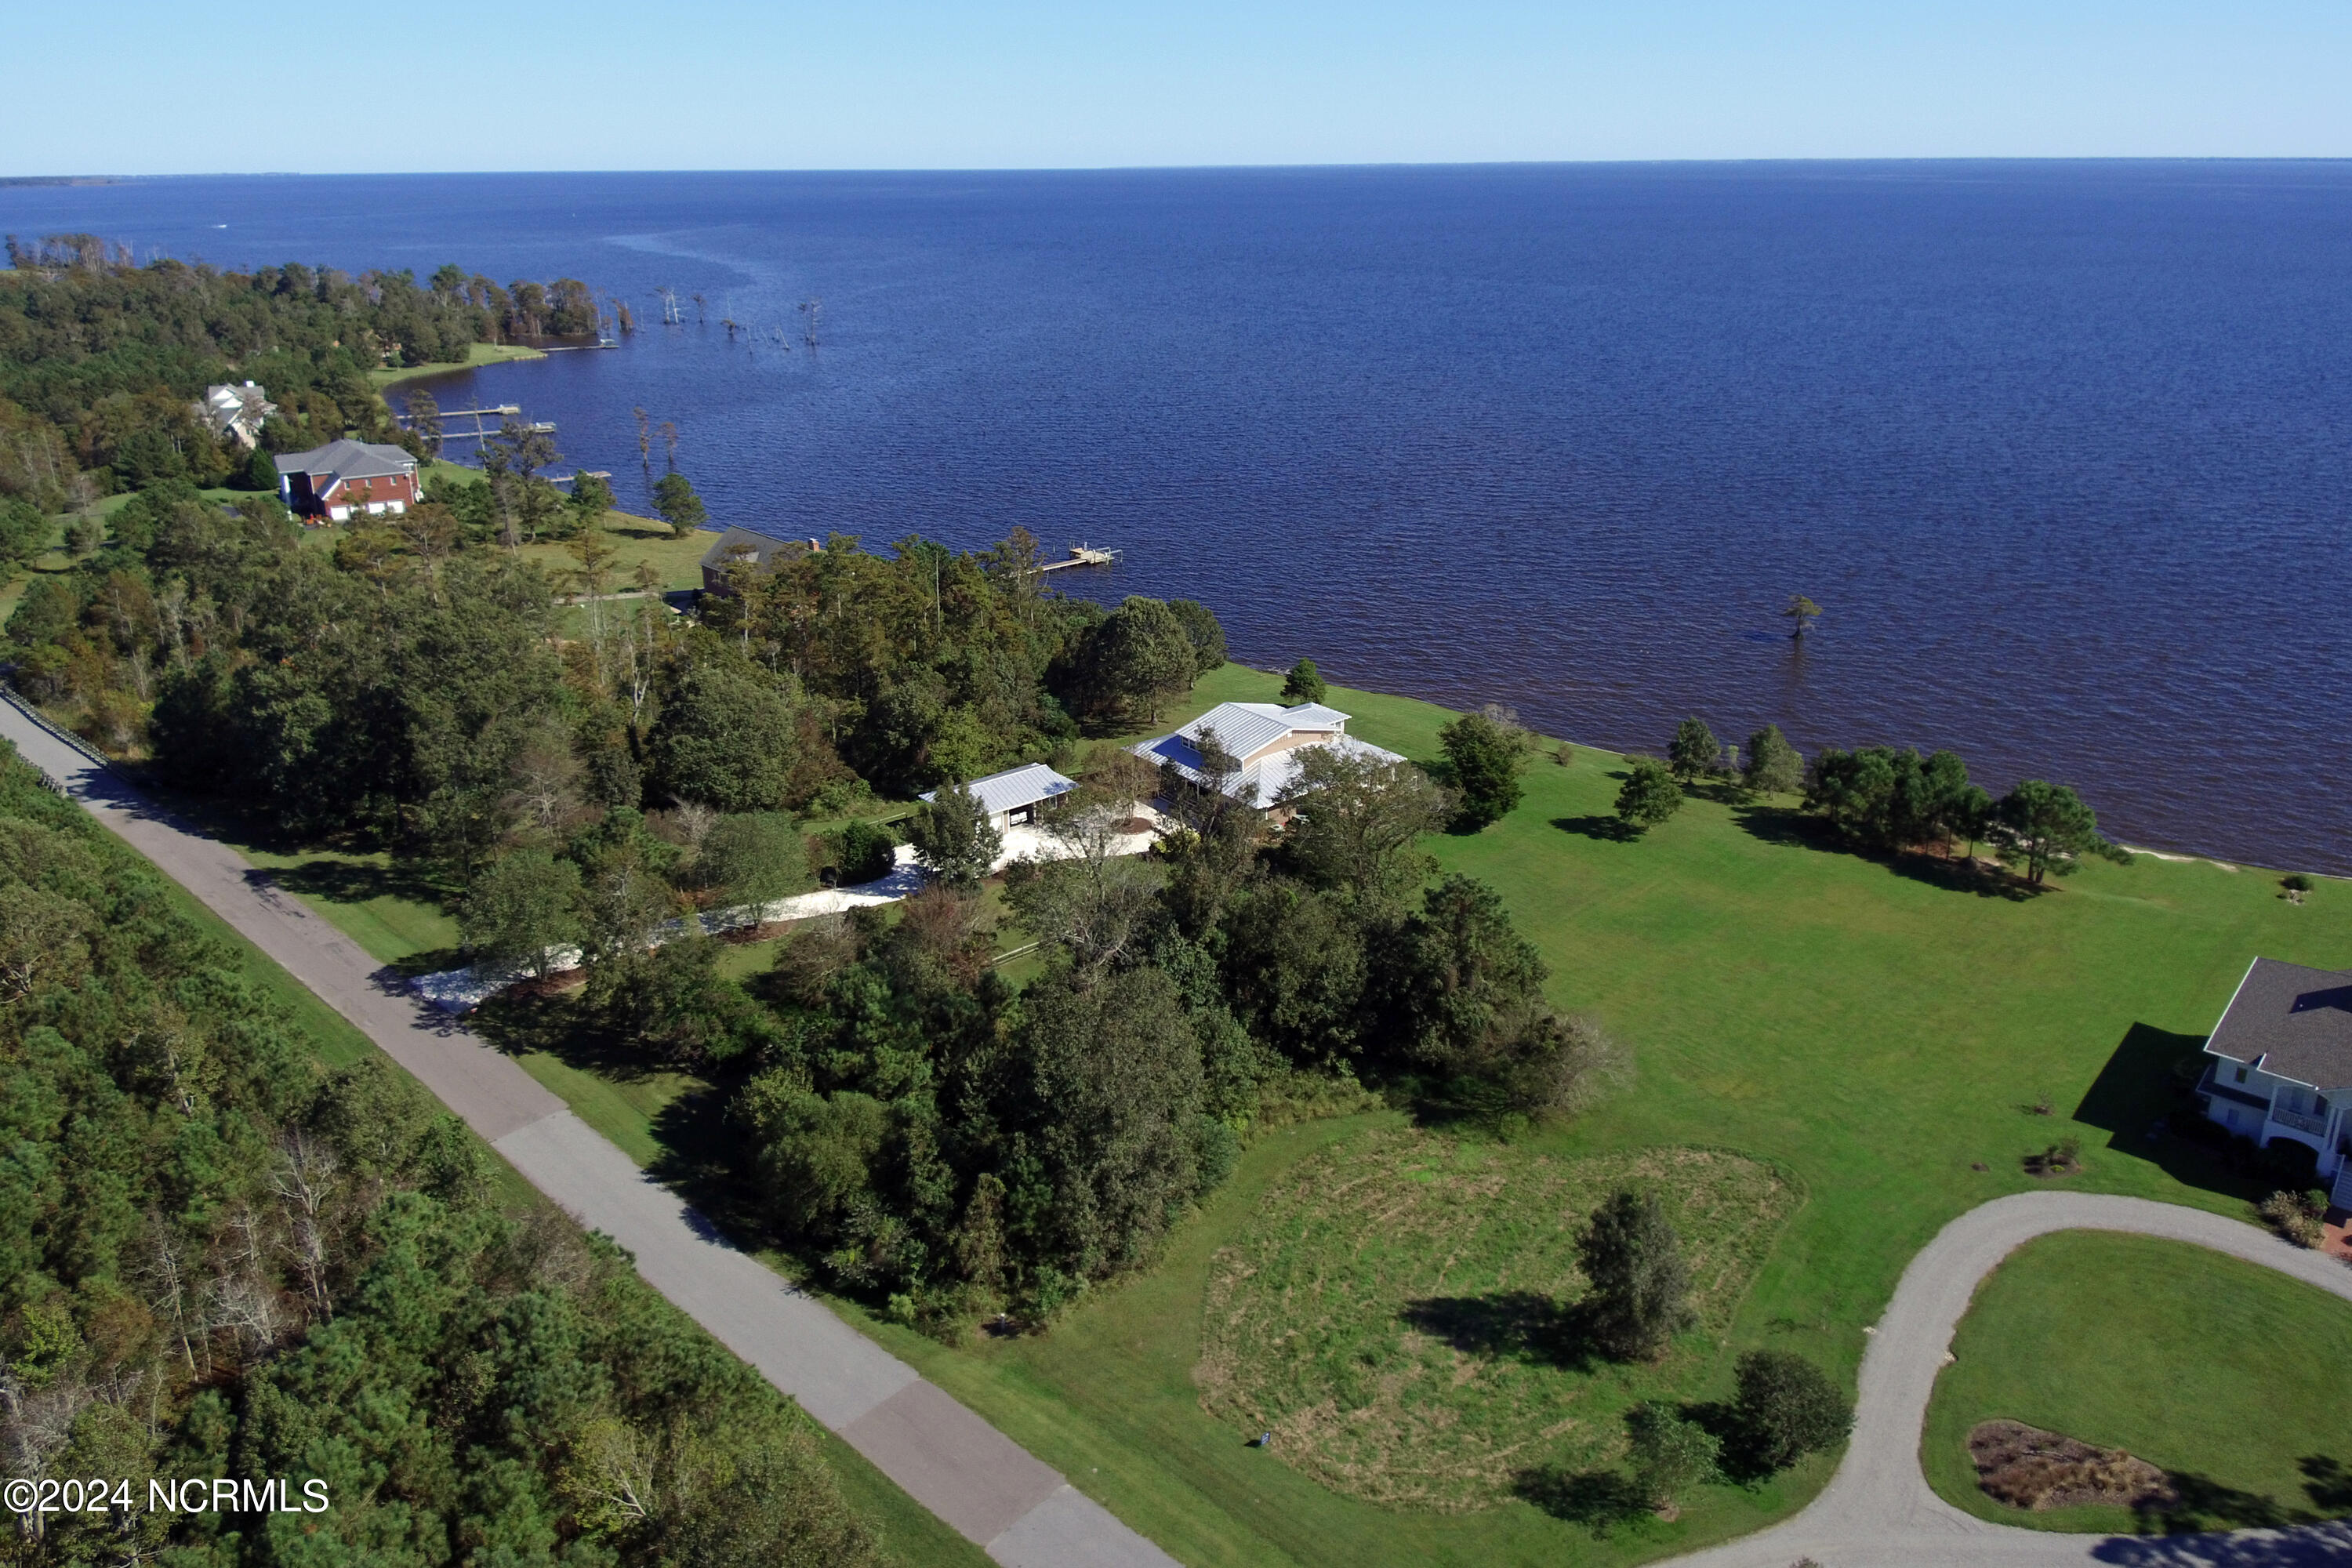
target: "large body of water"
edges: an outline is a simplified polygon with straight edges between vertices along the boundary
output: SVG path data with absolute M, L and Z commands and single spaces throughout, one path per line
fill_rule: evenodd
M 1333 679 L 1463 704 L 1501 700 L 1546 731 L 1607 746 L 1659 749 L 1686 712 L 1733 738 L 1776 721 L 1805 749 L 1879 742 L 1958 749 L 1996 790 L 2026 774 L 2074 783 L 2125 839 L 2290 867 L 2352 872 L 2352 163 L 1984 163 L 1565 166 L 1013 174 L 570 175 L 161 181 L 98 187 L 0 189 L 0 229 L 80 230 L 232 267 L 286 260 L 583 279 L 629 300 L 641 326 L 624 348 L 485 371 L 440 395 L 522 403 L 576 463 L 613 470 L 625 504 L 643 498 L 633 407 L 679 427 L 678 459 L 721 521 L 791 536 L 853 532 L 877 546 L 915 531 L 968 548 L 1024 524 L 1055 549 L 1080 538 L 1125 551 L 1117 570 L 1059 578 L 1073 592 L 1199 597 L 1219 613 L 1239 658 L 1271 667 L 1312 655 Z M 1801 652 L 1776 613 L 1798 591 L 1828 611 Z M 707 323 L 662 328 L 655 289 L 704 295 Z M 817 353 L 800 344 L 799 301 L 823 300 Z

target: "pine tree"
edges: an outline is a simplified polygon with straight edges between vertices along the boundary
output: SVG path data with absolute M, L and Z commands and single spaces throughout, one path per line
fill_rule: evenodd
M 1596 1211 L 1577 1243 L 1580 1261 L 1590 1285 L 1580 1307 L 1588 1333 L 1606 1352 L 1619 1360 L 1647 1360 L 1660 1354 L 1672 1336 L 1696 1321 L 1688 1301 L 1688 1279 L 1678 1238 L 1655 1195 L 1620 1189 Z

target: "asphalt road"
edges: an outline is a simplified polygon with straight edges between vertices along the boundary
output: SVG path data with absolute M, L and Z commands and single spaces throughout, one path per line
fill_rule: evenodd
M 1027 1452 L 786 1281 L 729 1244 L 708 1221 L 656 1183 L 511 1061 L 468 1031 L 431 1015 L 362 949 L 228 848 L 165 811 L 6 700 L 0 699 L 0 733 L 97 817 L 361 1029 L 583 1226 L 604 1232 L 631 1251 L 646 1280 L 941 1519 L 1009 1568 L 1173 1568 L 1173 1560 Z
M 2290 1568 L 2305 1564 L 2352 1564 L 2352 1525 L 2330 1524 L 2284 1531 L 2247 1531 L 2170 1537 L 2117 1537 L 2038 1531 L 1991 1523 L 1962 1512 L 1933 1495 L 1920 1468 L 1919 1447 L 1927 1405 L 1955 1331 L 1980 1280 L 2021 1243 L 2052 1231 L 2082 1228 L 2130 1232 L 2200 1245 L 2284 1272 L 2352 1300 L 2352 1268 L 2323 1254 L 2296 1247 L 2259 1229 L 2200 1210 L 2125 1197 L 2059 1192 L 2013 1194 L 1979 1206 L 1948 1224 L 1907 1268 L 1872 1338 L 1861 1370 L 1856 1425 L 1845 1458 L 1824 1493 L 1794 1518 L 1770 1530 L 1676 1560 L 1677 1568 L 1786 1568 L 1809 1557 L 1824 1568 L 1969 1568 L 1976 1565 L 2129 1564 L 2146 1568 Z

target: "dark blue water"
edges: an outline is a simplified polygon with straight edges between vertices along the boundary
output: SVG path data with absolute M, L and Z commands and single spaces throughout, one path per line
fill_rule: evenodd
M 625 502 L 642 496 L 632 406 L 680 426 L 679 460 L 721 520 L 786 534 L 930 535 L 968 547 L 1024 524 L 1054 548 L 1081 538 L 1127 552 L 1074 591 L 1198 596 L 1219 612 L 1240 658 L 1270 666 L 1311 654 L 1335 679 L 1462 703 L 1500 700 L 1547 731 L 1612 746 L 1658 748 L 1686 711 L 1732 736 L 1777 720 L 1800 743 L 1952 745 L 1997 789 L 2027 773 L 2075 783 L 2122 837 L 2283 865 L 2352 872 L 2352 663 L 2345 632 L 2352 553 L 2352 164 L 1986 163 L 882 175 L 571 175 L 166 181 L 110 187 L 0 189 L 0 228 L 79 229 L 231 266 L 285 260 L 583 278 L 630 300 L 641 325 L 625 348 L 487 371 L 439 395 L 522 403 L 582 465 L 613 469 Z M 1780 636 L 1777 610 L 1801 590 L 1829 610 L 1801 655 Z M 662 284 L 707 296 L 709 325 L 657 326 Z M 797 301 L 823 299 L 818 352 L 799 345 Z M 720 317 L 754 323 L 760 342 L 729 343 Z

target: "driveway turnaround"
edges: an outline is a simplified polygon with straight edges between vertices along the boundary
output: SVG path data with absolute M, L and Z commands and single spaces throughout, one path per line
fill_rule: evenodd
M 2146 1568 L 2294 1568 L 2305 1564 L 2352 1565 L 2352 1525 L 2331 1523 L 2285 1531 L 2253 1531 L 2164 1537 L 2125 1537 L 2057 1533 L 1995 1524 L 1965 1513 L 1933 1495 L 1922 1472 L 1918 1453 L 1927 1405 L 1956 1328 L 1980 1280 L 2021 1244 L 2051 1231 L 2081 1228 L 2129 1232 L 2200 1245 L 2284 1272 L 2352 1300 L 2352 1269 L 2335 1258 L 2294 1246 L 2250 1226 L 2200 1210 L 2120 1196 L 2041 1191 L 1986 1203 L 1951 1222 L 1908 1266 L 1872 1339 L 1862 1365 L 1856 1424 L 1844 1460 L 1824 1493 L 1794 1518 L 1772 1529 L 1675 1561 L 1678 1568 L 1787 1568 L 1809 1557 L 1823 1568 L 1972 1568 L 1976 1565 L 2127 1564 Z
M 8 700 L 0 698 L 0 734 L 98 818 L 362 1030 L 578 1222 L 628 1247 L 649 1283 L 937 1515 L 1009 1568 L 1173 1568 L 1173 1560 L 1002 1434 L 719 1235 L 715 1227 L 656 1183 L 506 1057 L 462 1028 L 433 1016 L 356 944 L 229 849 L 156 805 L 85 752 Z

